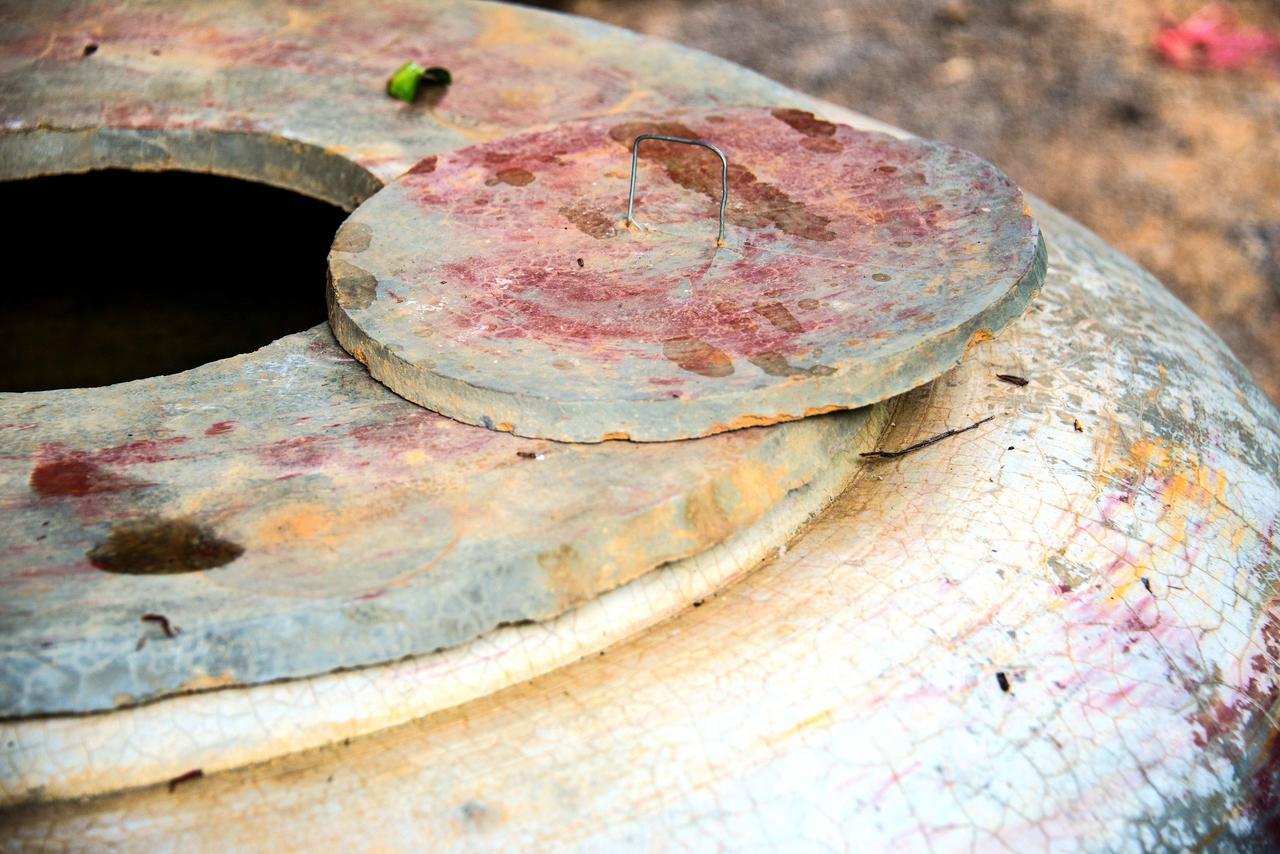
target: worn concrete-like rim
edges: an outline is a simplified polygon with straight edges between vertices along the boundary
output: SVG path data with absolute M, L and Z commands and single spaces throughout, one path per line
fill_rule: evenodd
M 946 525 L 875 538 L 870 552 L 836 542 L 829 565 L 798 541 L 771 575 L 755 572 L 735 594 L 744 618 L 681 650 L 691 616 L 716 625 L 720 601 L 639 636 L 644 654 L 601 658 L 384 735 L 179 787 L 5 811 L 13 846 L 169 844 L 178 836 L 199 846 L 265 845 L 261 816 L 325 845 L 412 845 L 433 832 L 460 845 L 537 839 L 597 847 L 683 837 L 693 827 L 705 836 L 769 843 L 801 829 L 820 831 L 810 842 L 840 848 L 841 834 L 960 846 L 987 839 L 1017 848 L 1057 842 L 1082 846 L 1264 844 L 1275 808 L 1275 659 L 1268 648 L 1275 622 L 1274 523 L 1276 413 L 1220 342 L 1152 279 L 1082 229 L 1042 209 L 1062 267 L 1077 280 L 1063 297 L 1078 306 L 1143 313 L 1151 322 L 1058 328 L 1054 363 L 1024 362 L 1015 331 L 960 368 L 982 376 L 958 401 L 988 412 L 1006 400 L 1037 400 L 1035 408 L 882 469 L 886 481 L 818 521 L 811 541 L 839 538 L 886 506 L 910 521 L 921 508 L 943 510 Z M 1093 678 L 1069 693 L 1053 684 L 1047 656 L 1019 654 L 1027 632 L 1015 640 L 978 608 L 978 632 L 946 632 L 930 591 L 975 579 L 979 602 L 1019 607 L 1021 598 L 993 567 L 1053 581 L 1052 566 L 1028 565 L 1019 543 L 1049 544 L 1036 520 L 1052 523 L 1056 513 L 1088 523 L 1075 529 L 1099 582 L 1117 586 L 1118 606 L 1033 630 L 1031 639 L 1051 643 L 1080 627 L 1092 636 L 1058 659 L 1056 675 Z M 1148 622 L 1154 597 L 1138 583 L 1134 554 L 1181 536 L 1189 507 L 1186 486 L 1220 519 L 1204 549 L 1168 548 L 1153 579 L 1156 594 L 1191 569 L 1202 586 L 1176 609 L 1214 616 L 1211 647 L 1202 631 L 1168 642 L 1183 621 L 1170 609 Z M 1130 471 L 1100 470 L 1083 502 L 1044 502 L 1044 493 L 1080 459 L 1126 456 L 1150 436 L 1190 444 L 1197 463 L 1229 466 L 1230 492 L 1213 495 L 1222 478 L 1187 476 L 1185 448 L 1168 461 L 1146 453 Z M 877 659 L 876 641 L 895 647 L 905 628 L 922 629 L 925 656 L 965 643 L 969 653 L 931 672 L 886 655 L 879 703 L 859 704 L 843 688 L 867 677 L 840 664 Z M 1059 406 L 1077 391 L 1108 393 L 1127 419 L 1117 422 L 1109 405 L 1080 431 Z M 859 637 L 857 605 L 887 589 L 901 593 L 880 637 Z M 1038 435 L 1038 456 L 1004 476 L 1004 447 Z M 93 744 L 76 741 L 47 765 L 70 777 Z M 1037 368 L 1027 389 L 1004 388 L 989 375 L 1010 368 Z M 753 624 L 769 602 L 808 602 L 811 590 L 820 607 L 779 613 Z M 888 551 L 872 586 L 848 586 L 838 577 L 875 570 L 881 548 Z M 1003 694 L 991 671 L 1011 665 L 1030 668 Z M 666 664 L 682 659 L 709 679 L 680 684 Z M 1161 483 L 1183 489 L 1170 518 L 1160 516 Z M 984 474 L 1024 487 L 987 501 Z M 924 469 L 966 485 L 959 495 L 937 490 Z M 175 739 L 222 721 L 187 716 Z M 494 709 L 535 729 L 493 729 Z M 1032 333 L 1061 303 L 1034 309 L 1025 327 Z M 889 441 L 913 442 L 925 425 L 912 421 Z M 718 649 L 740 659 L 728 671 L 710 664 Z M 792 683 L 759 678 L 798 671 L 817 677 Z M 500 785 L 503 770 L 541 803 Z M 1269 432 L 1242 449 L 1241 434 L 1261 426 Z M 1088 355 L 1104 359 L 1103 371 L 1073 365 Z M 1220 521 L 1239 519 L 1245 546 Z M 955 425 L 935 410 L 928 429 Z M 1092 255 L 1069 250 L 1058 238 L 1095 249 Z M 802 783 L 778 794 L 778 776 Z M 37 738 L 33 751 L 55 747 L 53 738 Z M 948 396 L 949 376 L 928 395 Z M 979 702 L 1001 716 L 973 715 Z M 381 768 L 369 761 L 380 756 L 399 760 Z M 1000 516 L 1026 514 L 1018 528 Z M 1091 584 L 1069 595 L 1087 601 Z M 885 714 L 891 726 L 865 726 Z M 991 821 L 974 823 L 973 806 Z
M 349 212 L 382 187 L 381 179 L 355 161 L 321 147 L 275 134 L 203 129 L 95 128 L 44 128 L 0 133 L 0 181 L 10 181 L 111 169 L 145 172 L 168 171 L 213 174 L 271 186 L 330 203 Z
M 382 90 L 386 44 L 355 44 L 303 26 L 280 39 L 306 44 L 298 59 L 321 57 L 331 74 L 280 66 L 256 54 L 252 38 L 276 33 L 282 22 L 256 6 L 231 4 L 219 13 L 200 14 L 193 28 L 178 18 L 177 39 L 150 51 L 154 38 L 165 39 L 165 27 L 130 28 L 155 10 L 86 5 L 56 22 L 54 39 L 41 36 L 33 54 L 22 53 L 34 42 L 16 42 L 3 72 L 25 84 L 15 89 L 0 136 L 0 173 L 10 179 L 101 169 L 209 172 L 277 186 L 351 208 L 424 155 L 522 130 L 537 123 L 494 112 L 482 96 L 474 113 L 480 123 L 454 122 L 432 110 L 416 111 L 385 97 Z M 378 11 L 429 23 L 447 18 L 462 21 L 461 37 L 505 38 L 510 32 L 566 33 L 577 47 L 547 60 L 543 44 L 516 39 L 511 50 L 491 46 L 466 58 L 481 67 L 487 57 L 529 68 L 546 82 L 564 79 L 556 61 L 573 65 L 587 57 L 605 70 L 614 70 L 616 45 L 627 47 L 634 61 L 620 77 L 642 79 L 681 65 L 694 71 L 682 77 L 697 84 L 662 92 L 623 86 L 607 74 L 599 87 L 588 77 L 584 83 L 593 111 L 642 104 L 662 110 L 704 98 L 707 87 L 731 80 L 736 98 L 813 108 L 820 103 L 714 56 L 598 23 L 520 7 L 443 2 L 430 9 L 394 4 Z M 260 30 L 237 29 L 230 44 L 209 40 L 210 33 L 239 11 Z M 306 23 L 352 19 L 340 8 L 318 9 Z M 244 86 L 245 77 L 227 82 L 227 68 L 258 74 L 259 88 Z M 90 60 L 80 37 L 99 38 L 94 26 L 108 34 Z M 822 440 L 834 448 L 842 434 L 833 415 Z M 131 81 L 163 83 L 139 98 Z M 51 22 L 35 9 L 29 19 L 39 27 Z M 805 473 L 805 479 L 831 466 L 825 460 Z M 698 551 L 690 548 L 669 556 L 673 560 Z M 863 126 L 885 127 L 868 119 L 858 119 Z M 146 701 L 124 694 L 123 704 Z M 190 690 L 214 689 L 206 681 Z M 31 29 L 19 18 L 16 30 Z
M 76 131 L 42 129 L 0 135 L 0 174 L 13 179 L 102 169 L 207 172 L 273 185 L 351 208 L 380 184 L 376 177 L 363 167 L 325 149 L 274 135 L 231 131 L 98 128 Z M 153 682 L 154 673 L 141 683 L 133 672 L 128 683 L 97 693 L 91 703 L 74 691 L 62 705 L 23 700 L 5 711 L 12 720 L 50 715 L 94 713 L 146 705 L 164 697 L 270 682 L 279 679 L 307 679 L 339 667 L 362 668 L 470 640 L 470 636 L 401 648 L 361 652 L 349 644 L 347 658 L 316 666 L 312 657 L 285 652 L 290 666 L 236 680 L 221 676 L 210 680 L 173 675 L 172 684 Z M 698 474 L 696 492 L 729 487 L 752 466 L 785 460 L 773 468 L 780 472 L 788 465 L 793 468 L 773 486 L 801 487 L 812 477 L 825 471 L 818 459 L 828 452 L 832 457 L 857 430 L 858 418 L 833 418 L 820 425 L 796 425 L 766 434 L 733 464 L 709 468 Z M 598 587 L 585 591 L 592 596 L 671 561 L 684 559 L 720 542 L 701 533 L 682 544 L 654 537 L 633 551 L 631 566 L 617 578 L 598 578 Z M 583 542 L 591 547 L 611 528 L 630 526 L 634 531 L 677 505 L 666 504 L 636 512 L 608 515 Z M 315 335 L 315 330 L 305 330 L 258 351 L 264 355 L 245 354 L 215 361 L 169 378 L 149 378 L 135 382 L 152 384 L 195 377 L 236 360 L 261 360 L 287 340 Z M 549 610 L 543 603 L 489 623 L 489 628 L 512 620 L 549 618 L 582 600 L 580 596 Z M 132 640 L 122 646 L 110 637 L 110 656 L 90 656 L 98 662 L 118 662 L 133 646 Z M 855 461 L 841 453 L 839 462 L 826 464 L 847 476 Z M 252 634 L 263 629 L 255 620 L 223 625 Z M 33 394 L 71 396 L 98 391 L 73 389 Z M 735 511 L 743 524 L 753 525 L 758 519 L 741 508 Z M 85 654 L 68 644 L 61 654 L 78 661 Z M 542 572 L 531 555 L 522 571 Z M 201 635 L 184 633 L 183 642 L 195 642 Z M 798 445 L 810 449 L 800 454 L 785 451 Z M 307 646 L 284 645 L 283 650 L 306 650 Z M 625 452 L 625 446 L 614 446 L 613 453 Z
M 556 441 L 592 443 L 619 439 L 646 442 L 674 441 L 688 438 L 680 433 L 680 411 L 659 399 L 642 408 L 640 418 L 651 424 L 668 425 L 669 429 L 643 435 L 608 436 L 595 429 L 547 436 L 538 428 L 545 423 L 529 418 L 529 410 L 513 405 L 511 396 L 452 378 L 422 372 L 394 352 L 363 335 L 334 295 L 334 281 L 331 272 L 328 296 L 331 329 L 344 348 L 368 367 L 371 375 L 405 398 L 465 423 L 492 428 L 494 423 L 513 426 L 507 431 L 526 438 L 550 438 Z M 1048 255 L 1043 237 L 1039 237 L 1035 260 L 1030 270 L 981 316 L 969 319 L 929 344 L 905 352 L 921 356 L 909 369 L 905 364 L 878 375 L 885 388 L 863 403 L 850 405 L 839 402 L 825 403 L 735 425 L 717 424 L 698 435 L 704 437 L 743 428 L 779 424 L 833 411 L 880 403 L 927 382 L 954 366 L 974 343 L 990 339 L 1021 317 L 1042 288 Z M 558 409 L 589 411 L 594 401 L 553 402 Z M 467 401 L 468 410 L 439 407 L 440 399 Z M 563 430 L 563 423 L 556 422 L 556 430 Z M 470 411 L 483 412 L 481 416 L 470 415 Z
M 624 640 L 706 598 L 745 575 L 795 537 L 842 492 L 859 471 L 833 465 L 788 494 L 755 523 L 701 553 L 663 565 L 547 621 L 503 626 L 459 646 L 382 664 L 285 681 L 178 695 L 133 707 L 83 715 L 58 715 L 0 722 L 0 739 L 9 768 L 0 779 L 0 806 L 98 795 L 163 782 L 198 767 L 207 773 L 241 767 L 392 727 L 472 700 L 551 671 Z M 892 403 L 866 409 L 864 421 L 848 447 L 847 457 L 874 447 L 890 418 Z M 76 774 L 68 775 L 58 760 L 85 743 L 99 746 L 81 759 Z M 220 717 L 223 726 L 184 733 L 182 722 L 193 715 Z
M 1030 228 L 1016 273 L 1003 271 L 995 283 L 1008 285 L 982 307 L 927 336 L 910 335 L 867 358 L 843 362 L 834 376 L 788 376 L 786 381 L 708 393 L 699 388 L 695 397 L 634 393 L 586 396 L 571 382 L 537 388 L 511 387 L 485 381 L 483 367 L 460 376 L 457 364 L 444 368 L 436 365 L 436 354 L 419 361 L 420 352 L 406 355 L 400 344 L 413 338 L 409 329 L 399 327 L 375 294 L 378 287 L 403 287 L 399 280 L 383 282 L 386 271 L 375 266 L 366 271 L 367 239 L 355 250 L 339 241 L 330 252 L 328 299 L 330 323 L 339 342 L 379 380 L 404 398 L 463 422 L 533 438 L 575 442 L 596 442 L 618 439 L 647 442 L 695 438 L 747 427 L 780 423 L 834 410 L 854 408 L 882 401 L 929 381 L 958 362 L 972 342 L 995 336 L 1021 315 L 1043 287 L 1048 254 L 1040 228 L 1019 196 L 1019 205 Z M 400 185 L 415 178 L 412 170 L 354 212 L 350 223 L 376 235 L 379 217 L 401 212 L 389 199 L 405 192 Z M 371 274 L 374 299 L 352 302 L 346 292 Z M 952 150 L 1003 176 L 979 158 L 938 142 L 912 142 L 923 150 Z M 893 134 L 858 129 L 861 138 L 900 141 Z M 503 140 L 503 149 L 538 136 L 539 130 Z M 401 343 L 381 335 L 383 327 L 403 333 Z M 423 172 L 430 177 L 440 174 L 434 159 Z M 479 366 L 486 351 L 477 348 L 473 361 Z M 567 126 L 587 125 L 599 119 L 586 119 Z M 461 149 L 450 156 L 465 156 L 470 149 Z M 427 242 L 422 255 L 435 254 Z

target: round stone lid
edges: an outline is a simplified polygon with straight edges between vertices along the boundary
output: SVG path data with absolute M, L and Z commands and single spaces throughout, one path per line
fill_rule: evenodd
M 330 320 L 339 341 L 381 381 L 405 398 L 464 422 L 538 438 L 586 442 L 614 439 L 653 441 L 689 438 L 873 403 L 926 382 L 955 364 L 971 340 L 996 334 L 1020 315 L 1042 285 L 1046 254 L 1038 227 L 1015 184 L 986 161 L 948 145 L 855 130 L 793 109 L 737 108 L 663 116 L 623 115 L 580 120 L 428 158 L 363 203 L 338 233 L 330 257 Z M 715 152 L 696 145 L 652 139 L 639 142 L 633 220 L 627 218 L 634 142 L 647 133 L 714 144 L 728 160 L 724 239 L 718 240 L 723 164 Z

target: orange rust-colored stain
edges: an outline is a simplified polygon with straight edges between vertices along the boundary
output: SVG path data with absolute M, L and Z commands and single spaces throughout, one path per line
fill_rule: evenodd
M 1162 468 L 1168 465 L 1170 457 L 1169 452 L 1163 442 L 1143 439 L 1133 444 L 1128 453 L 1129 460 L 1132 464 L 1133 468 L 1139 472 L 1153 468 Z
M 829 413 L 844 408 L 838 405 L 826 405 L 828 406 L 816 407 L 810 407 L 805 410 L 804 416 L 807 417 Z
M 257 542 L 262 545 L 271 546 L 291 543 L 301 539 L 323 539 L 332 535 L 336 522 L 326 508 L 316 503 L 283 507 L 267 514 L 260 527 Z
M 990 329 L 984 327 L 975 331 L 970 338 L 965 348 L 966 353 L 974 346 L 994 340 L 994 337 Z
M 815 728 L 823 728 L 830 725 L 834 719 L 833 709 L 828 709 L 811 716 L 790 727 L 766 738 L 766 743 L 773 744 L 784 741 L 791 737 Z
M 625 441 L 629 441 L 631 438 L 629 434 L 625 432 L 612 432 L 602 435 L 602 441 L 612 441 L 616 440 Z
M 503 422 L 495 424 L 494 428 L 495 430 L 508 433 L 513 432 L 514 428 L 513 424 L 509 422 Z
M 1100 473 L 1107 483 L 1119 481 L 1131 484 L 1130 489 L 1136 492 L 1139 488 L 1158 499 L 1162 509 L 1159 528 L 1165 540 L 1160 547 L 1163 552 L 1175 551 L 1187 541 L 1188 531 L 1215 517 L 1220 518 L 1225 511 L 1228 483 L 1224 473 L 1201 464 L 1195 454 L 1157 439 L 1141 439 L 1131 445 L 1124 456 L 1103 466 Z M 1131 561 L 1125 578 L 1117 580 L 1108 601 L 1114 603 L 1120 601 L 1147 572 L 1143 565 L 1145 560 Z
M 768 426 L 780 423 L 797 420 L 802 417 L 787 413 L 780 413 L 773 415 L 764 415 L 746 414 L 736 417 L 731 422 L 714 424 L 704 435 L 710 435 L 722 432 L 753 427 Z M 825 407 L 822 411 L 828 411 Z

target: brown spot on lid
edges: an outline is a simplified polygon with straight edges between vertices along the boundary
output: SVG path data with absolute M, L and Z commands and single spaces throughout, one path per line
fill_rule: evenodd
M 340 259 L 334 259 L 329 266 L 329 272 L 337 300 L 343 307 L 355 309 L 367 308 L 376 300 L 376 278 L 369 272 L 355 265 Z
M 437 166 L 438 158 L 435 154 L 422 159 L 408 170 L 408 174 L 428 174 L 434 172 Z
M 723 377 L 732 374 L 734 370 L 731 359 L 721 350 L 703 341 L 689 337 L 677 337 L 663 342 L 663 351 L 665 356 L 684 370 L 710 377 Z
M 803 135 L 811 137 L 830 137 L 835 135 L 837 128 L 835 124 L 817 118 L 812 112 L 790 108 L 780 108 L 772 111 L 773 116 Z
M 748 361 L 769 375 L 782 377 L 797 376 L 828 376 L 836 372 L 834 368 L 826 365 L 815 365 L 807 368 L 791 365 L 783 354 L 775 352 L 767 352 L 748 357 Z
M 559 208 L 559 213 L 567 219 L 582 232 L 596 239 L 604 239 L 614 236 L 617 231 L 616 223 L 613 218 L 601 210 L 581 200 L 576 200 Z M 583 263 L 579 258 L 579 267 Z
M 772 115 L 806 137 L 801 143 L 802 147 L 820 153 L 836 153 L 843 150 L 843 145 L 834 138 L 837 128 L 835 124 L 815 117 L 813 113 L 801 110 L 788 108 L 782 108 L 773 110 Z
M 244 547 L 220 538 L 209 528 L 184 519 L 155 519 L 120 524 L 113 528 L 106 541 L 95 546 L 86 555 L 93 566 L 108 572 L 135 575 L 154 575 L 177 574 L 205 570 L 225 565 L 244 554 Z
M 755 312 L 764 317 L 775 327 L 783 331 L 793 333 L 804 332 L 803 327 L 797 319 L 785 306 L 777 302 L 770 303 L 755 303 L 754 308 Z
M 500 170 L 496 173 L 494 178 L 490 183 L 502 183 L 512 186 L 521 187 L 526 186 L 534 181 L 535 177 L 533 173 L 526 169 L 518 167 L 514 167 Z
M 834 154 L 843 151 L 843 145 L 835 139 L 830 137 L 808 137 L 801 141 L 801 146 L 806 149 L 817 153 L 828 154 Z

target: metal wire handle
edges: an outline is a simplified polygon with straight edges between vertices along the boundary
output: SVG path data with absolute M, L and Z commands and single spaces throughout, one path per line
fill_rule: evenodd
M 719 227 L 716 246 L 724 246 L 725 215 L 727 203 L 728 181 L 728 169 L 727 158 L 719 148 L 705 141 L 655 134 L 641 134 L 635 138 L 632 148 L 632 161 L 626 223 L 629 226 L 636 223 L 633 216 L 633 209 L 635 196 L 639 145 L 643 140 L 654 140 L 699 146 L 714 152 L 720 158 L 722 165 L 722 194 L 719 211 Z

